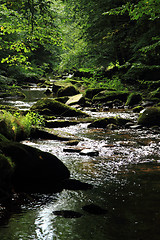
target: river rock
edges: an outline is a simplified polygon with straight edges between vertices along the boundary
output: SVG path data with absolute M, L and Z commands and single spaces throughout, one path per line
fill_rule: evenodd
M 53 99 L 46 98 L 42 98 L 44 99 L 41 99 L 30 108 L 31 111 L 39 112 L 37 113 L 44 115 L 56 116 L 71 117 L 75 117 L 84 116 L 82 117 L 88 116 L 87 114 L 79 110 L 77 110 L 68 106 L 68 105 L 61 103 Z
M 115 129 L 117 128 L 116 125 L 119 126 L 125 126 L 127 122 L 131 121 L 128 119 L 126 119 L 118 117 L 110 117 L 108 118 L 104 118 L 98 119 L 94 121 L 90 124 L 89 123 L 88 128 L 107 128 L 107 127 L 111 129 Z
M 138 124 L 140 124 L 140 125 L 149 127 L 154 126 L 160 126 L 160 107 L 151 107 L 144 109 L 140 114 L 140 115 L 138 119 Z
M 86 205 L 82 207 L 83 210 L 91 214 L 94 214 L 99 215 L 108 213 L 108 210 L 104 209 L 97 205 L 93 204 L 88 204 L 90 205 Z
M 16 142 L 0 142 L 0 149 L 6 156 L 10 157 L 15 166 L 13 175 L 12 180 L 15 189 L 19 191 L 34 192 L 54 192 L 62 190 L 62 184 L 61 184 L 64 179 L 69 179 L 70 173 L 66 166 L 55 156 L 49 153 L 41 151 L 35 148 Z
M 78 94 L 76 95 L 75 95 L 69 98 L 67 102 L 65 103 L 68 105 L 76 105 L 74 104 L 84 105 L 85 103 L 85 97 L 84 99 L 83 94 Z
M 45 126 L 49 128 L 53 128 L 66 127 L 78 124 L 80 123 L 78 121 L 74 121 L 70 120 L 71 121 L 67 120 L 50 120 L 45 122 Z
M 68 96 L 72 96 L 80 93 L 79 92 L 74 86 L 66 86 L 68 87 L 63 87 L 59 89 L 57 93 L 58 97 Z
M 60 211 L 56 210 L 58 211 L 53 211 L 54 215 L 59 216 L 66 218 L 79 218 L 84 215 L 80 213 L 75 211 L 69 210 L 58 210 Z
M 105 88 L 88 88 L 85 93 L 85 97 L 91 99 L 97 94 L 100 92 L 105 90 Z
M 131 93 L 128 97 L 126 102 L 125 105 L 128 106 L 133 106 L 140 103 L 142 101 L 142 97 L 140 93 Z
M 125 91 L 113 91 L 105 90 L 98 93 L 98 94 L 93 97 L 92 101 L 95 102 L 99 102 L 112 101 L 116 99 L 120 100 L 124 102 L 126 102 L 127 98 L 129 94 L 129 93 Z

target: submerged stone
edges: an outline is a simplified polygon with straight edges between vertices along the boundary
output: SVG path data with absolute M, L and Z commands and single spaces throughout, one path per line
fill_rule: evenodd
M 84 215 L 80 213 L 75 211 L 69 210 L 61 210 L 59 211 L 53 211 L 53 212 L 56 216 L 60 216 L 66 218 L 79 218 Z
M 86 205 L 82 207 L 83 210 L 91 214 L 99 215 L 108 213 L 108 210 L 101 208 L 101 207 L 94 204 L 88 204 L 90 205 Z

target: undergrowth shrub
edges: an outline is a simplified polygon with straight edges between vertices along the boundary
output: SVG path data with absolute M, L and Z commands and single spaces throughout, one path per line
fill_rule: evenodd
M 23 115 L 17 112 L 13 114 L 12 114 L 9 112 L 5 111 L 1 111 L 0 116 L 0 133 L 7 137 L 8 139 L 15 140 L 20 140 L 29 137 L 31 132 L 32 126 L 36 126 L 36 127 L 40 126 L 44 124 L 44 120 L 42 116 L 41 116 L 37 113 L 29 112 L 25 115 Z

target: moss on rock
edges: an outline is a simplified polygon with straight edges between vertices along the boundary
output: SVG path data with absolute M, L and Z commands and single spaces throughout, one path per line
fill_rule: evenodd
M 154 126 L 160 126 L 160 107 L 151 107 L 144 109 L 142 113 L 140 115 L 138 119 L 138 124 L 149 127 Z
M 57 93 L 58 97 L 68 96 L 72 96 L 80 93 L 78 90 L 78 88 L 77 90 L 75 86 L 66 86 L 68 87 L 63 87 L 59 89 Z
M 98 93 L 98 94 L 94 96 L 92 100 L 94 101 L 92 102 L 97 102 L 95 101 L 101 102 L 108 101 L 112 101 L 116 99 L 120 100 L 124 102 L 126 102 L 127 98 L 129 94 L 128 92 L 124 91 L 119 91 L 121 92 L 115 91 L 111 91 L 105 90 Z
M 39 100 L 38 102 L 33 105 L 30 109 L 32 111 L 38 112 L 40 114 L 44 114 L 44 109 L 46 115 L 60 116 L 71 117 L 88 116 L 87 114 L 79 110 L 77 110 L 68 106 L 53 99 L 44 98 L 44 99 Z
M 142 100 L 142 95 L 139 93 L 131 93 L 128 97 L 125 105 L 128 106 L 133 106 L 140 103 Z

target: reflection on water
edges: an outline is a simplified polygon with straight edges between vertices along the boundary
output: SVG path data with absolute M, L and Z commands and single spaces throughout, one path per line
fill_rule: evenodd
M 64 131 L 71 133 L 81 139 L 78 145 L 81 148 L 91 148 L 99 151 L 99 156 L 90 157 L 88 156 L 82 156 L 77 153 L 67 153 L 62 150 L 67 147 L 64 142 L 50 140 L 46 141 L 39 140 L 31 142 L 26 140 L 24 143 L 54 154 L 65 163 L 71 172 L 71 177 L 94 185 L 93 190 L 81 191 L 74 191 L 64 190 L 60 193 L 52 195 L 33 195 L 33 200 L 23 205 L 21 213 L 13 213 L 7 225 L 0 227 L 0 240 L 7 240 L 91 240 L 155 240 L 159 240 L 160 228 L 159 229 L 160 219 L 160 146 L 159 140 L 160 133 L 145 129 L 129 130 L 125 129 L 117 130 L 88 129 L 86 123 L 65 128 Z M 84 211 L 81 207 L 92 203 L 98 205 L 103 208 L 108 210 L 108 213 L 101 215 L 90 214 Z M 56 216 L 53 212 L 58 210 L 72 210 L 82 214 L 82 218 L 67 219 L 60 216 Z M 136 115 L 124 112 L 119 112 L 103 113 L 103 116 L 112 116 L 117 114 L 135 120 Z M 96 117 L 98 113 L 94 113 Z
M 72 240 L 87 240 L 91 239 L 110 240 L 138 240 L 142 239 L 149 240 L 159 240 L 160 209 L 159 205 L 160 199 L 160 165 L 159 134 L 150 131 L 140 130 L 118 130 L 112 131 L 96 130 L 87 129 L 87 124 L 81 124 L 78 126 L 72 126 L 65 129 L 65 131 L 71 132 L 78 136 L 83 140 L 79 143 L 78 147 L 92 148 L 99 151 L 99 156 L 94 157 L 82 156 L 77 153 L 64 153 L 62 148 L 66 148 L 65 142 L 53 141 L 47 141 L 23 142 L 51 153 L 59 157 L 65 164 L 70 169 L 72 177 L 88 183 L 92 183 L 95 187 L 91 190 L 83 191 L 72 191 L 64 190 L 60 193 L 53 196 L 42 196 L 40 201 L 24 205 L 21 213 L 13 214 L 7 226 L 0 227 L 0 240 L 10 239 L 17 240 L 21 239 Z M 100 215 L 90 214 L 81 209 L 82 207 L 91 203 L 96 204 L 108 210 L 108 214 Z M 66 219 L 60 216 L 53 215 L 55 210 L 73 210 L 83 214 L 81 218 L 73 219 Z

